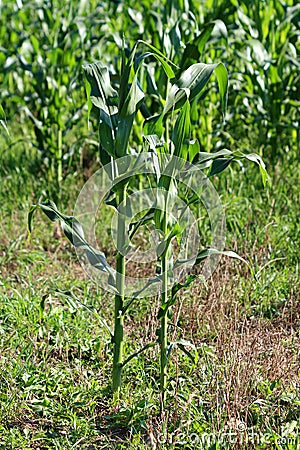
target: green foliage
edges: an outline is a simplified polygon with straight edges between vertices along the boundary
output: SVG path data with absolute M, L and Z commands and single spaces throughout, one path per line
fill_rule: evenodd
M 251 3 L 242 1 L 236 3 L 237 8 L 234 17 L 236 27 L 234 40 L 235 46 L 234 50 L 239 59 L 239 65 L 235 76 L 233 100 L 236 108 L 237 119 L 243 128 L 244 122 L 254 124 L 257 131 L 257 146 L 260 148 L 264 147 L 264 153 L 275 162 L 277 157 L 289 152 L 297 146 L 297 130 L 299 126 L 299 120 L 296 115 L 299 108 L 299 64 L 297 54 L 299 50 L 299 31 L 296 26 L 297 17 L 300 11 L 299 6 L 291 2 L 281 3 L 277 1 L 271 1 L 264 3 L 257 1 Z
M 85 101 L 82 88 L 81 63 L 92 50 L 91 36 L 87 20 L 88 10 L 81 3 L 71 2 L 69 6 L 62 10 L 58 2 L 47 2 L 35 4 L 31 2 L 23 3 L 19 2 L 15 6 L 12 2 L 2 7 L 1 15 L 6 15 L 7 21 L 1 32 L 5 29 L 8 35 L 2 35 L 0 54 L 4 69 L 0 75 L 1 91 L 1 100 L 11 120 L 15 117 L 23 123 L 32 122 L 28 127 L 31 131 L 28 145 L 36 146 L 40 156 L 40 169 L 43 169 L 49 181 L 57 183 L 58 189 L 52 193 L 59 198 L 57 192 L 61 188 L 63 173 L 74 157 L 74 151 L 78 152 L 84 137 L 75 131 L 81 119 Z
M 213 83 L 201 93 L 202 103 L 194 102 L 190 112 L 192 122 L 200 127 L 193 127 L 193 138 L 197 139 L 202 150 L 213 151 L 222 147 L 232 147 L 233 140 L 245 141 L 245 148 L 260 149 L 264 146 L 264 156 L 275 159 L 297 148 L 299 123 L 297 114 L 299 94 L 299 68 L 298 64 L 299 34 L 296 26 L 300 7 L 292 1 L 278 3 L 274 1 L 249 3 L 244 1 L 206 2 L 200 6 L 198 2 L 165 2 L 161 5 L 145 2 L 133 5 L 129 2 L 75 2 L 67 0 L 63 9 L 59 1 L 50 2 L 36 3 L 7 2 L 1 6 L 2 26 L 0 30 L 0 81 L 1 87 L 0 100 L 10 122 L 16 120 L 21 122 L 28 131 L 24 138 L 28 145 L 37 148 L 40 162 L 39 169 L 43 168 L 49 180 L 56 181 L 60 185 L 69 168 L 76 169 L 76 165 L 82 164 L 88 133 L 82 130 L 82 119 L 86 101 L 82 87 L 81 65 L 93 59 L 98 60 L 109 68 L 114 78 L 119 71 L 118 52 L 125 46 L 124 53 L 129 53 L 137 40 L 147 42 L 147 59 L 153 54 L 162 63 L 143 66 L 139 75 L 140 89 L 134 82 L 131 88 L 152 94 L 140 111 L 144 117 L 153 116 L 157 110 L 161 95 L 166 99 L 167 79 L 172 78 L 178 68 L 183 71 L 197 62 L 212 64 L 219 60 L 225 60 L 231 72 L 231 90 L 228 117 L 223 127 L 216 112 L 218 105 L 218 93 Z M 251 143 L 247 135 L 247 128 L 250 124 L 253 130 Z M 139 136 L 141 131 L 137 120 L 133 135 Z M 128 129 L 127 122 L 133 120 L 128 118 L 122 122 L 123 130 Z M 162 54 L 174 62 L 175 66 L 168 64 Z M 128 42 L 128 49 L 123 42 L 123 34 Z M 215 73 L 223 70 L 221 64 Z M 119 146 L 123 143 L 118 135 Z M 227 87 L 218 85 L 224 91 Z
M 30 448 L 38 443 L 57 448 L 100 446 L 104 448 L 146 448 L 143 432 L 148 417 L 157 413 L 157 369 L 151 348 L 159 344 L 161 349 L 160 383 L 170 402 L 165 408 L 171 423 L 163 422 L 170 444 L 162 444 L 162 448 L 174 448 L 177 430 L 184 430 L 185 449 L 196 447 L 189 440 L 190 433 L 211 433 L 215 440 L 212 448 L 218 447 L 218 432 L 230 428 L 232 416 L 245 418 L 249 432 L 270 434 L 270 445 L 278 446 L 282 435 L 291 437 L 291 448 L 298 448 L 299 397 L 287 377 L 285 390 L 270 374 L 259 372 L 242 391 L 241 405 L 235 403 L 242 371 L 240 365 L 233 385 L 227 385 L 227 374 L 232 374 L 231 353 L 222 347 L 216 356 L 217 338 L 232 324 L 231 317 L 241 314 L 240 321 L 233 324 L 238 333 L 261 322 L 261 335 L 266 325 L 280 323 L 289 355 L 296 351 L 297 314 L 299 229 L 297 222 L 299 147 L 299 5 L 294 1 L 260 1 L 228 0 L 145 2 L 50 1 L 42 2 L 0 2 L 0 115 L 2 235 L 0 244 L 1 276 L 0 340 L 3 350 L 0 362 L 4 388 L 0 396 L 0 448 Z M 152 342 L 139 342 L 145 333 L 144 323 L 155 318 L 153 303 L 124 295 L 124 259 L 121 253 L 107 257 L 85 240 L 78 220 L 62 213 L 76 189 L 69 176 L 88 177 L 99 161 L 103 165 L 127 155 L 140 155 L 149 151 L 157 157 L 156 172 L 151 182 L 162 191 L 152 206 L 128 226 L 131 239 L 148 225 L 160 229 L 156 251 L 158 259 L 156 275 L 150 282 L 166 286 L 156 310 L 160 326 Z M 225 270 L 214 283 L 212 295 L 205 285 L 199 294 L 195 285 L 197 270 L 173 285 L 168 269 L 175 267 L 169 250 L 172 242 L 180 243 L 182 228 L 158 209 L 177 195 L 196 211 L 199 196 L 190 195 L 172 181 L 172 166 L 167 175 L 159 176 L 166 153 L 176 156 L 204 171 L 217 185 L 227 212 L 229 247 L 241 249 L 242 258 L 232 251 L 222 254 L 252 261 L 249 267 L 255 278 L 248 277 L 248 269 L 224 263 Z M 114 319 L 109 301 L 86 282 L 68 277 L 77 271 L 69 249 L 62 244 L 56 253 L 57 240 L 37 220 L 34 239 L 38 249 L 28 251 L 24 227 L 16 223 L 17 211 L 35 203 L 29 214 L 29 223 L 37 207 L 52 221 L 59 221 L 69 242 L 84 251 L 91 265 L 108 274 L 111 287 L 116 290 Z M 130 210 L 129 195 L 144 183 L 134 178 L 126 184 L 121 176 L 115 183 L 106 201 L 113 209 L 123 204 Z M 123 398 L 119 410 L 113 409 L 102 382 L 109 383 L 106 361 L 114 357 L 113 390 L 118 391 L 123 372 Z M 131 427 L 130 445 L 124 435 L 120 444 L 112 434 L 99 437 L 98 419 L 102 422 Z M 263 161 L 270 162 L 273 182 L 268 193 L 260 192 L 260 182 L 248 161 L 258 165 L 264 186 L 269 180 Z M 194 262 L 201 264 L 207 256 L 220 254 L 204 242 Z M 92 125 L 96 113 L 100 151 L 90 129 L 87 133 L 84 121 L 89 115 Z M 214 304 L 221 298 L 220 313 L 229 320 L 215 326 Z M 142 328 L 127 342 L 123 330 L 125 316 L 133 329 Z M 54 197 L 59 204 L 37 201 L 41 194 Z M 127 241 L 121 231 L 118 248 L 126 249 Z M 192 305 L 180 317 L 183 299 Z M 108 258 L 115 258 L 118 275 L 110 267 Z M 82 65 L 86 79 L 87 103 L 83 87 Z M 122 231 L 129 221 L 118 221 L 118 226 Z M 238 347 L 239 360 L 243 361 L 244 349 Z M 286 377 L 293 369 L 291 364 L 285 368 Z M 203 317 L 205 300 L 211 303 Z M 114 331 L 106 325 L 114 320 Z M 172 416 L 180 409 L 182 418 Z M 180 268 L 184 261 L 174 263 Z
M 131 208 L 127 190 L 136 191 L 135 180 L 124 157 L 133 153 L 130 146 L 132 133 L 139 111 L 147 101 L 148 92 L 142 90 L 143 80 L 138 79 L 140 72 L 155 61 L 158 68 L 154 74 L 162 67 L 167 78 L 164 84 L 158 84 L 156 89 L 161 103 L 152 117 L 147 116 L 140 128 L 142 134 L 143 144 L 136 149 L 136 165 L 151 150 L 155 176 L 155 182 L 151 184 L 151 189 L 156 188 L 155 200 L 149 207 L 142 219 L 134 223 L 135 231 L 141 226 L 151 222 L 160 235 L 156 248 L 158 261 L 156 271 L 157 277 L 149 281 L 161 283 L 161 304 L 159 317 L 161 324 L 158 334 L 158 342 L 160 346 L 160 386 L 162 397 L 161 407 L 164 407 L 167 384 L 167 366 L 170 353 L 168 339 L 168 316 L 175 299 L 171 294 L 188 285 L 191 278 L 188 273 L 186 281 L 177 284 L 174 292 L 172 284 L 173 271 L 184 266 L 188 260 L 177 260 L 174 265 L 170 248 L 171 242 L 175 237 L 179 245 L 186 228 L 170 216 L 169 207 L 171 201 L 181 197 L 179 188 L 178 169 L 186 164 L 185 173 L 192 172 L 192 167 L 188 166 L 189 159 L 198 159 L 198 168 L 208 168 L 212 163 L 211 176 L 224 170 L 231 161 L 244 157 L 258 163 L 266 182 L 266 174 L 263 162 L 258 155 L 245 155 L 240 152 L 234 154 L 227 150 L 215 154 L 203 153 L 195 151 L 195 142 L 191 142 L 192 126 L 190 112 L 193 104 L 199 100 L 214 71 L 218 80 L 223 116 L 226 110 L 228 83 L 227 71 L 223 63 L 211 64 L 197 63 L 189 65 L 185 70 L 177 69 L 177 76 L 172 69 L 176 67 L 159 50 L 143 41 L 137 41 L 127 58 L 122 50 L 120 75 L 113 80 L 109 67 L 99 63 L 85 65 L 84 70 L 90 86 L 87 90 L 99 124 L 99 158 L 103 165 L 120 160 L 124 162 L 119 166 L 112 164 L 108 170 L 112 183 L 112 188 L 107 197 L 108 204 L 118 210 L 116 271 L 109 266 L 103 253 L 93 249 L 85 239 L 81 225 L 75 218 L 66 216 L 58 211 L 56 205 L 51 202 L 43 203 L 32 207 L 29 213 L 29 229 L 31 229 L 32 214 L 38 206 L 53 221 L 59 220 L 65 234 L 73 244 L 83 250 L 93 267 L 109 274 L 108 282 L 115 290 L 115 311 L 113 339 L 114 347 L 112 385 L 116 400 L 119 401 L 122 370 L 126 361 L 132 360 L 132 355 L 124 361 L 123 352 L 124 342 L 124 315 L 131 303 L 141 292 L 136 293 L 130 301 L 126 303 L 126 254 L 130 245 L 125 241 L 128 231 L 125 216 L 118 208 Z M 222 254 L 243 260 L 236 253 L 211 248 L 200 251 L 193 262 L 196 266 L 209 256 Z M 194 193 L 191 201 L 186 193 L 182 198 L 183 204 L 190 205 L 200 202 L 200 194 Z M 156 84 L 155 74 L 151 80 L 149 71 L 146 87 Z M 140 47 L 150 48 L 151 52 L 139 53 Z M 150 343 L 138 352 L 134 356 L 149 348 Z M 181 343 L 178 348 L 188 352 Z M 165 155 L 169 155 L 170 160 L 165 160 Z M 183 59 L 183 66 L 188 66 Z

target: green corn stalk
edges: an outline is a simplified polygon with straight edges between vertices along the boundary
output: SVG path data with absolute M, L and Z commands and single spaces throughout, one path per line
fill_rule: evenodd
M 169 113 L 181 109 L 173 128 L 171 135 L 172 146 L 167 137 L 165 151 L 174 156 L 187 161 L 189 157 L 189 143 L 191 132 L 191 128 L 190 111 L 192 102 L 203 92 L 213 72 L 216 72 L 222 99 L 223 111 L 226 107 L 227 91 L 227 73 L 225 67 L 219 64 L 209 65 L 198 63 L 191 66 L 181 73 L 179 70 L 179 76 L 173 84 L 166 99 L 164 109 L 159 118 L 155 117 L 156 123 L 160 126 L 152 126 L 151 132 L 159 135 L 161 128 L 161 123 L 164 123 L 166 129 L 168 129 Z M 170 252 L 167 246 L 160 259 L 161 261 L 162 284 L 161 305 L 159 317 L 160 321 L 159 337 L 160 341 L 160 379 L 161 401 L 161 410 L 163 410 L 166 397 L 167 381 L 168 349 L 168 317 L 171 306 L 174 302 L 174 298 L 170 294 L 168 274 L 171 265 L 170 256 Z M 171 181 L 169 177 L 162 177 L 159 183 L 159 187 L 165 190 L 164 203 L 164 213 L 157 211 L 154 218 L 156 227 L 161 230 L 163 236 L 166 238 L 172 231 L 168 225 L 168 193 Z M 179 191 L 175 181 L 175 190 Z M 173 153 L 171 149 L 174 148 Z
M 99 151 L 100 160 L 103 165 L 128 155 L 129 149 L 129 140 L 135 117 L 145 96 L 138 85 L 137 72 L 144 58 L 151 55 L 164 65 L 169 76 L 173 76 L 173 71 L 165 62 L 163 55 L 157 50 L 149 45 L 150 52 L 140 56 L 137 67 L 133 67 L 136 62 L 135 56 L 137 48 L 141 43 L 137 41 L 127 61 L 123 51 L 121 73 L 116 88 L 112 85 L 108 67 L 100 63 L 91 64 L 83 67 L 88 82 L 87 91 L 91 102 L 90 107 L 98 117 L 100 146 Z M 112 380 L 112 388 L 116 402 L 120 396 L 122 371 L 125 364 L 131 360 L 135 355 L 130 355 L 124 363 L 123 349 L 124 341 L 124 315 L 129 306 L 126 302 L 125 287 L 125 272 L 126 268 L 124 252 L 125 242 L 125 221 L 121 214 L 118 215 L 117 245 L 118 251 L 116 258 L 117 272 L 115 276 L 102 253 L 95 250 L 86 242 L 79 223 L 73 216 L 66 216 L 59 211 L 53 202 L 48 201 L 31 207 L 29 215 L 29 227 L 31 231 L 31 224 L 34 211 L 39 207 L 52 221 L 59 221 L 68 239 L 76 246 L 84 250 L 91 264 L 101 270 L 108 272 L 110 276 L 110 280 L 116 291 L 115 304 L 114 330 L 112 340 L 114 346 Z M 109 199 L 115 198 L 115 206 L 126 205 L 127 184 L 123 182 L 116 183 Z
M 217 77 L 221 100 L 221 108 L 224 115 L 226 109 L 228 80 L 226 68 L 222 63 L 213 64 L 191 63 L 190 52 L 182 62 L 183 69 L 173 64 L 158 50 L 151 45 L 139 40 L 134 46 L 128 57 L 122 52 L 120 76 L 115 83 L 111 80 L 109 67 L 100 63 L 89 64 L 84 67 L 91 110 L 97 115 L 99 127 L 99 156 L 102 164 L 112 163 L 125 156 L 130 155 L 131 135 L 136 123 L 142 124 L 142 129 L 136 128 L 135 133 L 140 131 L 143 137 L 139 136 L 138 141 L 143 143 L 138 153 L 151 151 L 162 168 L 165 154 L 197 165 L 199 169 L 209 169 L 209 177 L 220 173 L 234 160 L 245 158 L 259 165 L 264 181 L 268 178 L 260 156 L 253 154 L 249 155 L 224 149 L 214 153 L 200 152 L 200 148 L 191 139 L 193 129 L 190 114 L 193 103 L 199 100 L 213 74 Z M 124 355 L 124 321 L 126 313 L 140 292 L 130 298 L 126 297 L 126 249 L 128 245 L 125 239 L 126 231 L 131 238 L 139 228 L 151 222 L 161 233 L 161 239 L 157 247 L 158 264 L 157 275 L 151 282 L 160 283 L 161 289 L 161 303 L 158 316 L 160 326 L 158 343 L 160 347 L 160 376 L 161 408 L 163 412 L 167 389 L 167 370 L 170 353 L 170 344 L 168 340 L 168 315 L 175 302 L 178 291 L 189 286 L 195 277 L 190 275 L 181 283 L 172 284 L 168 273 L 185 262 L 177 261 L 174 266 L 170 246 L 171 240 L 180 236 L 183 231 L 178 225 L 173 223 L 168 211 L 172 196 L 180 196 L 179 186 L 174 177 L 172 166 L 167 175 L 160 175 L 162 170 L 156 172 L 156 183 L 158 194 L 154 204 L 146 211 L 145 215 L 127 230 L 125 218 L 121 210 L 118 215 L 116 274 L 109 265 L 103 253 L 93 248 L 85 239 L 80 223 L 73 217 L 62 214 L 53 202 L 49 201 L 33 206 L 29 213 L 29 227 L 30 231 L 33 213 L 38 207 L 53 221 L 59 221 L 65 234 L 72 244 L 84 251 L 91 264 L 96 268 L 108 274 L 109 282 L 116 292 L 114 310 L 112 389 L 115 401 L 119 401 L 121 390 L 122 371 L 125 365 L 142 352 L 157 343 L 150 343 L 136 352 L 128 356 Z M 125 207 L 128 200 L 128 189 L 136 189 L 143 186 L 130 177 L 130 172 L 125 178 L 116 177 L 107 204 Z M 155 78 L 150 80 L 149 72 L 146 81 L 143 77 L 148 71 L 147 61 L 150 57 L 151 62 L 156 61 L 159 80 L 162 67 L 167 80 L 167 86 L 162 86 Z M 199 251 L 195 264 L 200 264 L 207 256 L 219 254 L 218 250 L 212 248 Z M 199 202 L 199 197 L 195 196 L 192 200 L 182 197 L 189 205 Z M 220 252 L 223 254 L 241 259 L 235 252 Z M 160 97 L 160 103 L 156 110 L 150 101 L 156 101 Z M 146 103 L 147 89 L 150 81 L 151 86 L 149 99 Z M 143 53 L 137 53 L 141 46 L 146 47 L 147 51 Z M 178 347 L 186 353 L 185 345 L 179 342 Z M 153 111 L 153 115 L 149 114 L 148 106 Z M 156 97 L 152 90 L 156 85 Z M 141 112 L 146 120 L 141 120 Z M 142 65 L 144 70 L 140 72 Z
M 113 365 L 112 388 L 115 395 L 115 400 L 118 400 L 120 395 L 122 371 L 124 335 L 124 314 L 125 292 L 125 256 L 119 252 L 117 256 L 117 276 L 116 281 L 118 293 L 115 297 L 114 326 L 114 335 L 113 340 L 114 346 Z M 117 248 L 120 249 L 124 248 L 125 224 L 124 219 L 120 213 L 118 216 Z M 118 193 L 119 199 L 119 204 L 126 202 L 126 189 L 125 187 Z

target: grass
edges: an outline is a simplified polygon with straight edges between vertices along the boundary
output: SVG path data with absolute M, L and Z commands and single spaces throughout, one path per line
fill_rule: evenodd
M 133 359 L 124 369 L 123 398 L 120 408 L 116 410 L 111 399 L 110 373 L 112 362 L 112 346 L 106 324 L 112 324 L 112 297 L 100 291 L 84 274 L 71 247 L 43 217 L 35 218 L 36 226 L 31 239 L 27 238 L 26 215 L 29 205 L 36 200 L 45 188 L 41 179 L 32 175 L 25 164 L 20 168 L 17 150 L 6 162 L 2 171 L 1 209 L 2 213 L 0 245 L 1 273 L 0 298 L 0 374 L 1 381 L 0 404 L 0 449 L 123 449 L 166 449 L 261 448 L 298 449 L 300 444 L 298 436 L 300 428 L 299 363 L 300 354 L 299 337 L 299 229 L 296 205 L 299 201 L 299 174 L 297 157 L 290 161 L 289 168 L 280 163 L 270 171 L 274 183 L 267 192 L 262 189 L 254 168 L 247 169 L 246 177 L 236 169 L 231 169 L 215 181 L 227 211 L 227 247 L 232 248 L 251 261 L 258 278 L 254 281 L 246 267 L 239 262 L 222 258 L 220 265 L 207 285 L 195 284 L 190 292 L 183 292 L 170 320 L 172 340 L 186 339 L 192 342 L 191 353 L 195 358 L 194 362 L 174 347 L 172 354 L 165 416 L 161 418 L 158 411 L 159 371 L 157 364 L 157 348 L 153 348 Z M 126 324 L 126 354 L 156 338 L 156 317 L 159 306 L 158 299 L 140 299 L 141 307 L 131 309 Z M 69 178 L 63 198 L 64 208 L 71 212 L 82 180 Z

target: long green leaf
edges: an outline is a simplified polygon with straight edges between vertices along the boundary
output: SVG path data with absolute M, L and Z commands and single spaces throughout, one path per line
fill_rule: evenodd
M 202 250 L 197 254 L 196 258 L 189 259 L 183 260 L 177 260 L 174 265 L 172 269 L 176 269 L 185 265 L 189 262 L 193 262 L 194 266 L 199 264 L 205 259 L 210 256 L 218 255 L 220 256 L 222 255 L 237 259 L 241 261 L 246 264 L 249 268 L 254 277 L 254 273 L 252 268 L 249 263 L 235 252 L 231 251 L 221 251 L 214 248 L 208 248 L 203 250 Z
M 213 30 L 216 25 L 212 22 L 206 26 L 202 32 L 198 36 L 193 39 L 193 42 L 189 42 L 186 46 L 181 60 L 181 67 L 183 70 L 187 68 L 191 61 L 198 61 L 203 51 L 205 45 L 207 41 L 210 37 Z
M 211 169 L 209 175 L 210 177 L 224 171 L 234 158 L 233 157 L 231 158 L 221 158 L 215 159 L 213 160 Z
M 92 102 L 97 108 L 102 109 L 108 114 L 110 114 L 110 106 L 116 106 L 117 102 L 118 95 L 116 90 L 111 86 L 110 77 L 108 68 L 100 62 L 90 64 L 82 66 L 86 76 L 91 86 L 90 97 Z
M 135 115 L 144 98 L 144 94 L 139 85 L 136 73 L 126 98 L 123 104 L 121 111 L 119 111 L 118 120 L 118 126 L 116 134 L 116 142 L 115 146 L 116 150 L 116 155 L 119 157 L 125 156 L 127 152 L 128 145 L 129 139 L 133 124 Z
M 190 102 L 187 100 L 184 104 L 177 118 L 173 131 L 172 136 L 172 140 L 174 144 L 175 149 L 174 151 L 174 155 L 183 159 L 183 160 L 187 160 L 188 152 L 189 148 L 190 130 Z
M 225 66 L 221 63 L 215 67 L 215 72 L 217 79 L 221 98 L 222 113 L 224 117 L 225 115 L 227 106 L 228 88 L 228 74 Z
M 95 268 L 109 274 L 109 283 L 114 289 L 115 285 L 115 271 L 111 268 L 102 252 L 90 246 L 85 239 L 82 227 L 79 221 L 75 217 L 62 214 L 57 208 L 54 202 L 50 201 L 31 206 L 28 216 L 28 227 L 31 232 L 32 226 L 32 219 L 34 211 L 38 208 L 40 208 L 52 222 L 59 222 L 65 235 L 72 244 L 77 248 L 79 248 L 84 251 L 91 265 Z
M 174 78 L 175 76 L 174 72 L 171 66 L 173 66 L 177 69 L 179 68 L 161 52 L 155 47 L 146 41 L 140 40 L 139 43 L 141 43 L 147 47 L 152 51 L 152 55 L 161 63 L 164 70 L 168 78 Z
M 91 86 L 90 93 L 90 99 L 95 108 L 99 109 L 99 132 L 100 144 L 110 156 L 115 156 L 115 137 L 117 125 L 117 109 L 118 95 L 116 90 L 111 85 L 108 68 L 100 62 L 90 64 L 83 66 L 86 77 Z
M 244 158 L 257 164 L 258 165 L 260 170 L 263 183 L 264 186 L 266 186 L 271 180 L 267 172 L 264 162 L 260 156 L 261 155 L 259 155 L 255 153 L 252 153 L 248 154 L 243 154 Z

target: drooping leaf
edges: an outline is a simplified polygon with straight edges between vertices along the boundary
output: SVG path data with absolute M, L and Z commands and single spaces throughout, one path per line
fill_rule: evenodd
M 218 158 L 213 160 L 211 169 L 209 175 L 210 177 L 219 173 L 226 169 L 226 168 L 234 158 L 232 157 L 230 158 Z
M 109 274 L 109 282 L 112 288 L 115 288 L 115 271 L 111 268 L 106 259 L 104 253 L 90 246 L 85 239 L 82 227 L 79 221 L 74 217 L 65 215 L 60 212 L 52 201 L 48 201 L 34 206 L 29 210 L 28 221 L 29 230 L 31 230 L 32 217 L 35 210 L 39 207 L 53 223 L 54 222 L 58 221 L 60 224 L 64 233 L 70 242 L 77 248 L 79 248 L 84 251 L 91 265 L 95 268 Z
M 117 91 L 111 86 L 109 71 L 107 67 L 100 62 L 97 62 L 82 66 L 84 70 L 85 75 L 91 86 L 90 95 L 91 101 L 97 108 L 102 109 L 108 114 L 110 114 L 110 106 L 116 106 L 116 102 L 118 97 Z
M 195 261 L 195 265 L 197 265 L 202 262 L 202 260 L 207 258 L 208 256 L 217 255 L 222 255 L 237 259 L 238 259 L 243 262 L 249 267 L 249 263 L 243 258 L 233 251 L 220 251 L 214 248 L 209 248 L 199 252 L 197 256 Z
M 248 266 L 253 276 L 254 276 L 254 273 L 252 268 L 249 263 L 243 258 L 233 251 L 221 251 L 214 248 L 208 248 L 202 250 L 198 252 L 197 256 L 193 258 L 182 260 L 178 259 L 175 263 L 173 267 L 173 269 L 177 269 L 187 264 L 188 263 L 193 263 L 193 267 L 199 264 L 205 259 L 210 256 L 215 256 L 213 255 L 219 256 L 223 255 L 226 256 L 240 260 Z
M 194 165 L 195 166 L 199 169 L 205 169 L 209 167 L 213 164 L 214 160 L 225 159 L 230 159 L 231 156 L 232 158 L 234 154 L 235 153 L 227 149 L 223 149 L 216 152 L 211 153 L 207 152 L 200 152 L 196 153 L 193 159 L 191 168 L 192 170 Z
M 175 77 L 174 71 L 173 70 L 171 66 L 173 66 L 178 69 L 179 68 L 162 53 L 155 47 L 146 41 L 140 40 L 139 43 L 141 43 L 147 47 L 151 50 L 151 55 L 153 56 L 161 63 L 164 70 L 167 76 L 167 77 L 171 79 Z
M 244 158 L 248 159 L 248 160 L 258 164 L 260 170 L 263 183 L 264 187 L 265 185 L 266 187 L 267 183 L 270 183 L 270 178 L 267 172 L 264 162 L 260 156 L 261 155 L 259 155 L 255 153 L 252 153 L 248 154 L 243 154 Z

